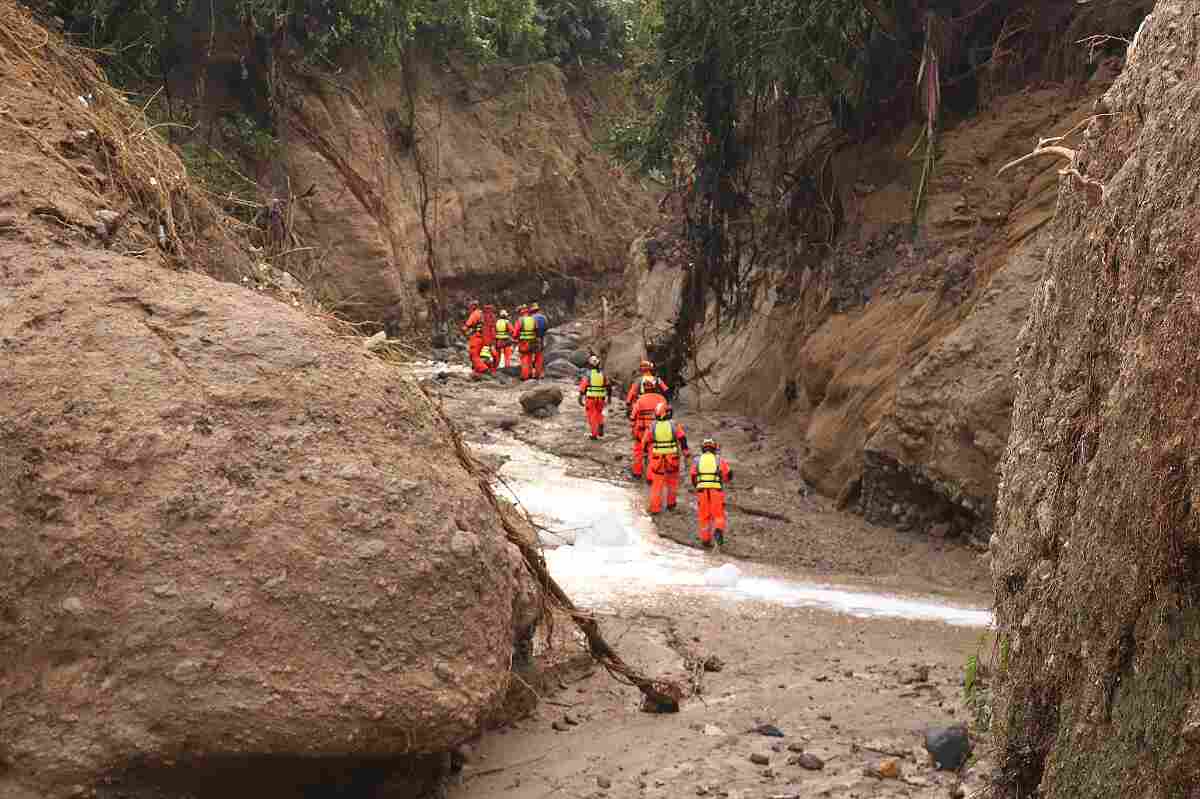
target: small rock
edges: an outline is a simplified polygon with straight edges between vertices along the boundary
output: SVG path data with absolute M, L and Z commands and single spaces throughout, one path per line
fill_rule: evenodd
M 928 665 L 919 665 L 906 672 L 901 678 L 901 682 L 904 684 L 925 683 L 929 681 L 930 670 Z
M 800 753 L 804 752 L 804 748 L 803 744 L 797 742 L 795 743 L 788 744 L 787 749 L 788 751 L 796 753 Z
M 879 776 L 884 779 L 898 779 L 900 776 L 900 768 L 899 761 L 895 759 L 885 759 L 877 765 L 876 770 Z
M 82 602 L 78 597 L 71 596 L 64 599 L 61 604 L 60 607 L 65 611 L 72 614 L 79 614 L 84 612 L 85 608 Z
M 768 756 L 762 753 L 756 752 L 749 755 L 749 761 L 754 764 L 764 766 L 768 765 L 770 761 Z
M 823 713 L 818 715 L 818 719 L 825 721 L 832 721 L 832 715 L 827 713 Z
M 576 726 L 581 722 L 573 716 L 569 714 L 564 714 L 563 720 L 567 725 Z
M 960 724 L 942 728 L 932 727 L 925 731 L 925 747 L 939 770 L 957 771 L 967 759 L 972 747 L 968 730 L 965 725 Z
M 569 728 L 565 723 L 555 720 L 551 725 L 552 729 L 556 731 L 563 732 L 567 731 Z
M 538 410 L 556 408 L 560 405 L 563 399 L 563 392 L 556 386 L 540 386 L 524 393 L 520 396 L 519 401 L 525 413 L 533 413 Z
M 703 662 L 703 668 L 705 672 L 710 672 L 714 673 L 722 671 L 724 667 L 724 664 L 722 659 L 715 655 L 708 655 Z
M 703 735 L 711 737 L 717 737 L 724 736 L 725 732 L 720 727 L 710 724 L 706 724 L 703 728 Z
M 806 770 L 815 771 L 823 769 L 825 764 L 822 759 L 810 753 L 802 753 L 791 757 L 787 760 L 788 765 L 795 765 Z
M 604 776 L 597 776 L 596 780 L 598 786 L 602 789 L 607 789 L 611 788 L 612 784 L 611 780 Z
M 784 737 L 784 733 L 777 727 L 771 724 L 761 724 L 750 731 L 756 732 L 764 736 L 781 738 Z

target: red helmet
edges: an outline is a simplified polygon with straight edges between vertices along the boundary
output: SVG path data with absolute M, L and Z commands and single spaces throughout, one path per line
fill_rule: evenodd
M 671 418 L 673 412 L 671 406 L 668 402 L 665 401 L 658 404 L 655 409 L 655 416 L 657 419 L 664 420 Z
M 655 366 L 653 362 L 643 358 L 639 365 L 640 371 L 643 373 L 648 374 L 653 372 Z

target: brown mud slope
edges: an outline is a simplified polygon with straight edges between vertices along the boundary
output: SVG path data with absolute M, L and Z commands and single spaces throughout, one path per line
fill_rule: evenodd
M 823 494 L 860 511 L 873 523 L 944 536 L 968 535 L 984 546 L 991 531 L 998 465 L 1008 436 L 1013 392 L 1012 363 L 1048 242 L 1045 225 L 1053 217 L 1059 164 L 1053 159 L 1037 160 L 997 179 L 997 168 L 1030 150 L 1039 137 L 1065 132 L 1085 117 L 1114 75 L 1102 72 L 1078 95 L 1061 86 L 1036 87 L 995 101 L 990 109 L 945 133 L 919 236 L 911 241 L 909 229 L 913 176 L 903 157 L 916 132 L 889 145 L 877 143 L 839 159 L 838 174 L 847 221 L 842 239 L 819 263 L 795 272 L 761 273 L 764 284 L 753 312 L 735 328 L 706 329 L 696 363 L 704 376 L 691 384 L 702 406 L 761 416 L 790 430 L 802 457 L 801 474 Z M 640 345 L 643 324 L 652 338 L 676 312 L 662 297 L 679 291 L 681 273 L 670 255 L 651 268 L 643 243 L 637 243 L 630 282 L 640 287 L 639 315 L 630 343 Z M 658 242 L 670 241 L 676 230 L 662 230 Z
M 555 296 L 562 294 L 564 274 L 594 282 L 621 271 L 628 246 L 653 210 L 654 197 L 637 182 L 622 176 L 595 149 L 590 122 L 595 109 L 614 98 L 604 98 L 603 81 L 569 83 L 561 69 L 545 64 L 522 68 L 433 65 L 423 62 L 381 75 L 354 74 L 338 78 L 342 83 L 294 76 L 281 104 L 282 172 L 269 177 L 286 198 L 285 176 L 298 194 L 315 185 L 314 195 L 296 201 L 295 223 L 305 245 L 318 247 L 322 258 L 308 278 L 328 302 L 364 319 L 394 318 L 403 324 L 420 323 L 433 284 L 426 245 L 433 238 L 437 280 L 453 299 L 475 291 L 506 305 L 538 297 L 545 277 Z M 417 111 L 410 126 L 410 92 Z
M 0 0 L 0 120 L 0 470 L 0 794 L 85 795 L 94 785 L 126 779 L 169 782 L 172 768 L 188 766 L 197 780 L 232 767 L 246 795 L 295 795 L 314 774 L 287 758 L 336 771 L 341 760 L 444 752 L 475 732 L 508 688 L 514 644 L 538 618 L 534 585 L 476 481 L 451 454 L 447 430 L 420 389 L 298 310 L 240 286 L 169 267 L 138 223 L 137 199 L 115 178 L 81 182 L 97 162 L 43 144 L 68 139 L 73 131 L 126 129 L 120 106 L 93 112 L 71 102 L 86 77 L 54 61 L 57 45 L 8 0 Z M 84 227 L 104 208 L 130 210 L 128 231 L 103 238 Z M 258 763 L 272 777 L 262 790 L 233 766 Z M 111 142 L 94 152 L 116 162 Z M 142 174 L 139 185 L 162 185 Z
M 1095 110 L 1109 115 L 1092 120 L 1074 164 L 1079 173 L 1106 185 L 1103 198 L 1071 178 L 1062 179 L 1053 249 L 1022 340 L 1013 430 L 1004 463 L 993 567 L 1001 639 L 999 647 L 1002 681 L 994 713 L 1004 776 L 999 796 L 1182 798 L 1200 796 L 1200 482 L 1197 477 L 1200 311 L 1194 291 L 1200 282 L 1195 205 L 1200 179 L 1197 157 L 1200 53 L 1200 1 L 1162 0 L 1136 38 L 1126 71 Z

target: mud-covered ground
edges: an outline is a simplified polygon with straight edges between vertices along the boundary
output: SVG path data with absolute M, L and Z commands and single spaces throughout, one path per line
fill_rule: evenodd
M 960 786 L 968 794 L 981 787 L 986 760 L 956 774 L 936 770 L 921 747 L 925 728 L 971 720 L 962 697 L 963 668 L 969 656 L 991 654 L 985 629 L 898 618 L 858 618 L 813 608 L 646 589 L 625 593 L 596 610 L 622 657 L 650 672 L 699 679 L 699 694 L 688 699 L 678 715 L 648 715 L 638 711 L 638 692 L 596 669 L 565 677 L 531 716 L 485 736 L 471 751 L 452 797 L 626 797 L 948 796 Z M 750 419 L 689 407 L 685 391 L 675 407 L 695 449 L 706 433 L 718 438 L 737 475 L 730 497 L 730 541 L 712 564 L 753 561 L 799 580 L 989 607 L 987 565 L 979 553 L 963 545 L 875 527 L 834 509 L 832 501 L 804 490 L 793 451 L 772 446 L 772 430 Z M 644 513 L 645 487 L 629 478 L 630 439 L 621 401 L 614 401 L 605 440 L 591 442 L 571 378 L 524 384 L 505 378 L 476 381 L 454 372 L 426 383 L 471 441 L 486 446 L 516 442 L 560 457 L 573 477 L 626 484 L 640 494 L 638 513 Z M 654 520 L 658 534 L 696 547 L 694 497 L 684 492 L 677 512 Z M 560 387 L 565 398 L 557 413 L 543 420 L 523 413 L 517 398 L 538 385 Z M 482 448 L 480 458 L 505 476 L 504 460 Z M 871 775 L 887 760 L 896 760 L 898 778 Z M 763 723 L 774 724 L 785 736 L 774 739 L 751 730 Z M 814 771 L 800 763 L 801 752 L 816 755 L 824 766 Z M 694 666 L 713 655 L 724 667 L 705 673 Z M 566 327 L 564 342 L 587 346 Z

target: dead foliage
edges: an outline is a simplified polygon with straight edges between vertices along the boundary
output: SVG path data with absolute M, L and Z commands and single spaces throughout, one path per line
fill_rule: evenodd
M 237 248 L 232 231 L 241 224 L 227 216 L 189 181 L 186 166 L 160 135 L 160 128 L 171 123 L 151 124 L 143 108 L 131 104 L 123 93 L 113 88 L 87 51 L 69 45 L 59 36 L 48 31 L 34 19 L 29 10 L 10 0 L 0 0 L 0 58 L 7 66 L 30 76 L 32 83 L 71 109 L 72 122 L 94 133 L 97 155 L 103 160 L 117 192 L 127 196 L 158 230 L 158 247 L 181 263 L 203 266 L 205 270 L 225 278 L 241 276 L 239 270 L 231 268 L 229 252 Z M 25 123 L 9 109 L 0 109 L 0 123 L 19 130 L 33 141 L 41 152 L 68 168 L 86 186 L 88 181 L 73 163 L 63 157 L 43 131 Z

